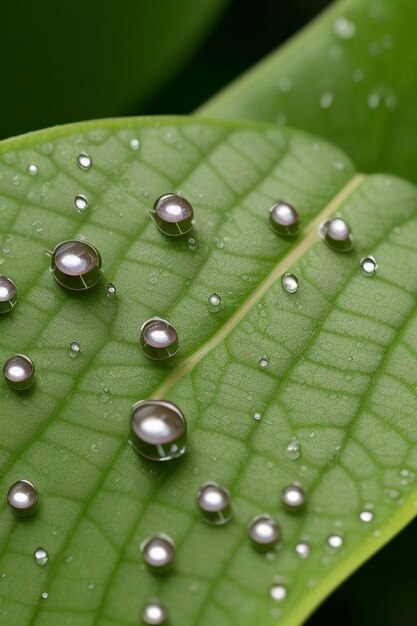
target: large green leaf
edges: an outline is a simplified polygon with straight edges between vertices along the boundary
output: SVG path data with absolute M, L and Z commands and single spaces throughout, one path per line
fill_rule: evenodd
M 341 146 L 363 172 L 386 171 L 417 181 L 415 137 L 417 133 L 417 55 L 415 41 L 417 18 L 417 3 L 413 0 L 340 0 L 298 35 L 231 85 L 200 109 L 201 113 L 222 117 L 249 118 L 288 124 L 317 133 Z
M 141 608 L 151 596 L 165 600 L 175 626 L 246 626 L 300 623 L 327 593 L 411 519 L 416 511 L 415 472 L 417 468 L 415 414 L 417 247 L 417 188 L 392 177 L 355 175 L 347 158 L 336 148 L 300 132 L 265 125 L 175 118 L 156 118 L 88 123 L 36 133 L 0 143 L 0 199 L 3 242 L 0 271 L 15 278 L 20 298 L 12 314 L 1 317 L 1 360 L 18 351 L 33 357 L 37 368 L 36 387 L 24 395 L 0 385 L 1 452 L 0 481 L 3 494 L 15 479 L 26 478 L 37 484 L 43 502 L 34 518 L 16 519 L 3 502 L 0 511 L 0 617 L 2 625 L 135 625 Z M 137 400 L 150 397 L 171 399 L 183 409 L 189 424 L 189 453 L 178 463 L 157 464 L 143 461 L 128 444 L 130 406 Z M 100 248 L 106 277 L 101 287 L 83 296 L 63 292 L 50 277 L 48 251 L 60 240 L 82 235 Z M 156 197 L 169 191 L 181 191 L 195 205 L 195 244 L 162 237 L 147 213 Z M 138 334 L 143 321 L 156 314 L 168 318 L 178 329 L 181 345 L 178 357 L 163 367 L 148 361 L 139 349 Z M 195 504 L 196 489 L 209 478 L 220 481 L 231 490 L 234 516 L 227 526 L 215 528 L 203 524 Z M 174 537 L 178 554 L 176 571 L 162 578 L 147 572 L 138 546 L 149 534 L 163 531 Z M 266 510 L 278 518 L 283 533 L 281 549 L 267 558 L 250 547 L 246 529 L 250 517 Z M 303 231 L 294 243 L 283 241 L 268 228 L 268 207 L 279 197 L 293 202 L 302 215 Z M 336 212 L 346 216 L 355 236 L 355 250 L 347 255 L 334 252 L 316 237 L 320 221 Z M 290 515 L 280 505 L 280 490 L 295 479 L 303 484 L 308 500 L 305 511 Z M 296 294 L 286 293 L 279 278 L 287 269 L 296 273 L 301 284 Z M 359 259 L 373 253 L 380 266 L 372 279 L 361 274 Z M 268 590 L 277 577 L 287 586 L 287 597 L 281 604 L 271 599 Z M 49 564 L 40 569 L 32 554 L 40 545 L 50 552 Z M 84 150 L 94 159 L 90 171 L 79 170 L 75 158 Z M 299 459 L 288 459 L 285 449 L 293 437 L 302 444 Z M 302 561 L 293 550 L 299 540 L 309 541 L 312 554 Z M 87 194 L 90 208 L 78 214 L 73 203 L 76 193 Z M 335 531 L 344 537 L 344 546 L 332 552 L 325 541 Z M 219 310 L 212 310 L 207 300 L 212 291 L 223 298 Z M 117 296 L 107 299 L 104 284 L 110 279 L 117 287 Z M 372 523 L 361 522 L 358 514 L 367 508 L 375 512 Z M 82 351 L 71 359 L 68 344 L 78 340 Z M 131 138 L 140 138 L 140 150 L 130 148 Z M 35 177 L 26 170 L 31 162 L 39 167 Z M 270 358 L 267 369 L 257 364 L 263 356 Z
M 0 101 L 0 138 L 48 126 L 97 117 L 132 114 L 154 97 L 182 65 L 189 61 L 190 56 L 202 42 L 228 0 L 212 0 L 208 2 L 156 0 L 129 0 L 115 4 L 112 0 L 91 1 L 79 0 L 64 1 L 42 0 L 29 4 L 24 0 L 1 3 L 0 13 L 2 32 L 0 47 L 2 90 Z

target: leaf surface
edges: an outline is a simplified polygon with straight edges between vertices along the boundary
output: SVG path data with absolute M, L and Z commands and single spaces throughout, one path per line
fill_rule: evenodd
M 98 122 L 62 127 L 0 143 L 1 271 L 16 280 L 20 298 L 12 313 L 1 317 L 0 360 L 20 351 L 32 357 L 38 372 L 34 389 L 22 395 L 0 385 L 1 448 L 0 481 L 3 494 L 16 479 L 25 478 L 37 485 L 42 499 L 38 513 L 27 520 L 16 519 L 3 501 L 0 511 L 0 612 L 1 624 L 103 626 L 138 624 L 141 608 L 153 596 L 166 602 L 173 626 L 298 625 L 331 589 L 410 520 L 416 513 L 415 473 L 417 469 L 415 413 L 417 246 L 417 188 L 392 177 L 358 175 L 339 149 L 303 133 L 261 124 L 178 118 L 152 118 Z M 130 409 L 135 401 L 151 397 L 171 399 L 181 407 L 189 423 L 189 453 L 177 463 L 157 464 L 143 461 L 128 444 Z M 105 276 L 102 285 L 91 293 L 74 295 L 61 290 L 50 276 L 48 252 L 61 240 L 83 236 L 101 251 Z M 158 196 L 171 191 L 182 192 L 195 209 L 194 243 L 162 237 L 147 213 Z M 138 347 L 139 329 L 145 320 L 156 315 L 169 319 L 178 329 L 181 350 L 169 364 L 149 363 Z M 204 525 L 195 504 L 195 491 L 207 480 L 218 480 L 232 491 L 233 520 L 222 528 Z M 173 574 L 161 578 L 146 571 L 138 545 L 156 531 L 168 533 L 177 545 L 177 563 Z M 247 525 L 252 516 L 266 511 L 277 517 L 283 533 L 281 549 L 268 557 L 255 552 L 248 542 Z M 292 202 L 301 213 L 303 230 L 293 243 L 280 239 L 268 226 L 268 207 L 280 197 Z M 322 220 L 337 212 L 346 217 L 355 235 L 355 251 L 338 255 L 317 238 L 317 229 Z M 295 480 L 303 485 L 308 498 L 305 510 L 295 515 L 283 511 L 280 490 Z M 360 274 L 359 259 L 372 253 L 380 266 L 372 279 Z M 279 277 L 288 270 L 299 276 L 299 291 L 292 295 L 282 289 Z M 273 601 L 268 590 L 276 580 L 285 585 L 288 594 L 283 602 Z M 32 555 L 39 545 L 49 551 L 49 563 L 41 569 Z M 79 170 L 76 156 L 86 150 L 94 161 L 90 171 Z M 87 195 L 90 207 L 82 214 L 75 211 L 74 196 L 80 193 Z M 285 450 L 294 437 L 302 445 L 299 459 L 289 459 Z M 294 553 L 297 542 L 307 541 L 312 551 L 305 560 Z M 335 532 L 345 540 L 340 550 L 331 550 L 325 542 Z M 212 291 L 221 295 L 221 305 L 214 311 L 207 300 Z M 117 286 L 117 295 L 109 300 L 104 287 L 109 280 Z M 372 523 L 361 522 L 358 515 L 365 509 L 375 513 Z M 69 344 L 78 341 L 82 351 L 71 359 Z M 31 162 L 39 167 L 34 177 L 26 169 Z M 269 357 L 269 367 L 259 367 L 260 357 Z M 140 140 L 139 151 L 131 148 L 132 137 Z
M 201 107 L 200 112 L 205 115 L 242 119 L 247 118 L 286 124 L 316 133 L 343 148 L 361 170 L 369 172 L 382 171 L 393 173 L 417 182 L 415 163 L 415 138 L 417 131 L 417 55 L 415 45 L 415 26 L 417 22 L 417 4 L 412 0 L 341 0 L 333 5 L 291 40 Z

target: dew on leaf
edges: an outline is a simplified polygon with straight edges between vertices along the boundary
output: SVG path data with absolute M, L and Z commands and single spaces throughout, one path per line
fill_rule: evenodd
M 260 421 L 262 418 L 262 416 L 260 412 L 255 412 L 253 415 L 254 420 L 256 421 Z
M 265 552 L 271 551 L 273 549 L 280 538 L 281 533 L 278 524 L 274 518 L 267 513 L 255 516 L 251 521 L 248 528 L 248 533 L 252 543 L 253 547 L 260 551 Z
M 75 342 L 71 342 L 70 347 L 70 355 L 73 359 L 81 350 L 81 347 L 79 343 L 74 341 Z
M 142 543 L 141 548 L 145 562 L 150 569 L 155 572 L 163 572 L 167 571 L 172 567 L 175 555 L 175 549 L 174 544 L 171 538 L 164 534 L 160 534 L 146 540 Z
M 341 535 L 337 534 L 331 534 L 327 539 L 327 545 L 333 549 L 338 549 L 342 547 L 344 542 L 343 538 Z
M 270 595 L 272 599 L 278 602 L 282 602 L 286 598 L 287 594 L 287 590 L 285 586 L 281 583 L 275 583 L 271 586 L 270 591 Z
M 319 101 L 321 109 L 328 109 L 332 106 L 334 97 L 332 93 L 328 92 L 324 92 L 320 97 L 320 101 Z
M 106 286 L 106 293 L 109 298 L 112 298 L 116 293 L 116 286 L 112 283 L 108 283 Z
M 40 547 L 36 549 L 34 553 L 34 557 L 36 562 L 39 566 L 43 566 L 47 564 L 49 560 L 49 556 L 47 551 L 44 548 Z
M 287 293 L 292 293 L 290 294 L 297 292 L 299 283 L 298 284 L 298 279 L 296 275 L 289 273 L 287 273 L 282 276 L 281 281 L 282 286 Z
M 102 276 L 102 272 L 101 268 L 102 264 L 101 257 L 97 249 L 91 244 L 86 241 L 76 240 L 70 240 L 59 243 L 55 248 L 52 254 L 51 265 L 52 274 L 55 280 L 64 288 L 75 291 L 85 291 L 95 286 L 100 280 Z
M 170 237 L 177 237 L 188 233 L 192 228 L 192 222 L 194 214 L 192 206 L 185 198 L 173 193 L 169 193 L 163 195 L 156 200 L 151 215 L 158 229 L 164 234 Z
M 231 518 L 232 513 L 231 508 L 230 494 L 228 490 L 217 482 L 209 481 L 204 484 L 198 491 L 196 495 L 197 503 L 205 522 L 214 525 L 222 525 L 228 522 Z
M 166 609 L 164 605 L 158 601 L 150 601 L 144 608 L 142 614 L 142 619 L 144 623 L 148 626 L 163 626 L 167 621 L 167 613 Z
M 21 354 L 17 354 L 10 357 L 6 362 L 3 368 L 3 373 L 6 381 L 10 387 L 18 391 L 26 390 L 33 384 L 35 376 L 35 367 L 33 361 L 28 356 Z
M 139 139 L 135 138 L 132 138 L 130 142 L 130 146 L 132 150 L 136 150 L 135 151 L 139 149 L 140 145 Z
M 79 167 L 83 170 L 88 170 L 91 168 L 92 164 L 92 160 L 90 156 L 86 153 L 80 153 L 77 158 L 77 162 Z
M 217 308 L 219 307 L 221 303 L 221 299 L 220 295 L 214 292 L 210 294 L 208 300 L 209 303 L 212 307 Z
M 81 194 L 77 194 L 75 197 L 74 202 L 76 209 L 80 212 L 84 212 L 88 207 L 88 200 L 86 196 Z
M 176 329 L 168 321 L 155 317 L 145 322 L 141 328 L 140 339 L 140 345 L 143 352 L 148 358 L 155 360 L 165 360 L 175 355 L 178 350 L 178 335 Z
M 14 483 L 10 488 L 7 495 L 7 500 L 10 507 L 14 514 L 19 517 L 25 517 L 34 513 L 38 504 L 39 496 L 37 489 L 32 483 L 23 479 Z
M 360 512 L 359 517 L 362 522 L 368 523 L 372 521 L 374 517 L 373 511 L 365 510 Z
M 48 598 L 48 593 L 46 592 L 42 592 L 41 594 L 41 598 L 45 600 Z
M 360 262 L 360 266 L 363 274 L 366 276 L 370 277 L 374 275 L 377 269 L 377 264 L 374 257 L 370 256 L 369 256 L 362 258 Z
M 15 284 L 12 279 L 3 275 L 0 275 L 0 315 L 11 311 L 15 305 L 17 300 L 17 289 Z
M 260 367 L 263 368 L 267 368 L 269 365 L 269 358 L 265 356 L 263 357 L 261 357 L 258 362 Z
M 338 17 L 335 21 L 333 26 L 335 34 L 341 39 L 347 40 L 351 39 L 355 36 L 356 32 L 356 25 L 352 21 L 345 17 Z
M 324 242 L 331 248 L 340 252 L 347 252 L 351 250 L 353 246 L 353 240 L 350 228 L 346 221 L 340 217 L 334 217 L 322 223 L 319 229 L 319 235 Z
M 131 443 L 138 453 L 147 458 L 157 461 L 168 461 L 181 456 L 186 452 L 186 422 L 183 414 L 179 408 L 171 402 L 151 400 L 152 401 L 140 401 L 132 406 L 131 413 Z
M 285 237 L 288 236 L 294 236 L 298 234 L 299 230 L 299 218 L 298 213 L 292 205 L 283 201 L 277 201 L 269 210 L 269 223 L 271 227 L 277 234 Z
M 310 545 L 306 542 L 298 542 L 295 547 L 295 551 L 298 556 L 303 559 L 307 558 L 310 554 L 311 550 Z
M 38 173 L 38 169 L 37 165 L 32 163 L 33 164 L 29 164 L 28 169 L 29 174 L 33 176 L 34 176 Z
M 301 486 L 297 484 L 293 484 L 286 487 L 282 492 L 281 496 L 281 500 L 283 504 L 287 510 L 292 512 L 296 512 L 302 508 L 305 503 L 306 499 L 305 493 Z
M 295 460 L 301 457 L 301 445 L 299 441 L 295 439 L 292 439 L 287 446 L 285 452 L 288 459 Z

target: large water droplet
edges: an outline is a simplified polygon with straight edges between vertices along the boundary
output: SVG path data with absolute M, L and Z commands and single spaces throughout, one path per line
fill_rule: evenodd
M 268 514 L 261 514 L 253 518 L 250 523 L 248 529 L 249 536 L 254 547 L 258 550 L 265 552 L 271 551 L 273 549 L 280 538 L 281 533 L 278 524 L 274 518 Z
M 38 492 L 35 486 L 31 482 L 22 479 L 14 483 L 10 488 L 7 495 L 7 501 L 14 514 L 19 517 L 25 517 L 31 515 L 35 511 L 38 504 L 39 498 Z
M 0 315 L 11 311 L 15 305 L 17 300 L 17 289 L 15 284 L 12 279 L 3 275 L 0 275 Z
M 77 162 L 80 169 L 87 170 L 91 168 L 92 164 L 92 160 L 90 156 L 88 154 L 84 153 L 80 153 L 77 158 Z
M 183 455 L 186 451 L 186 423 L 183 413 L 173 402 L 152 400 L 150 401 L 140 401 L 134 405 L 131 410 L 131 442 L 134 448 L 143 456 L 155 461 L 168 461 Z
M 283 504 L 288 511 L 295 512 L 299 510 L 304 506 L 306 498 L 304 491 L 301 486 L 297 484 L 293 484 L 286 487 L 282 492 L 281 496 L 281 500 Z
M 163 572 L 167 571 L 172 567 L 175 555 L 175 549 L 174 544 L 171 538 L 163 533 L 152 537 L 144 541 L 141 548 L 145 562 L 150 569 L 155 572 Z
M 3 373 L 6 381 L 11 388 L 20 391 L 28 389 L 33 384 L 35 375 L 35 367 L 33 361 L 27 356 L 20 353 L 9 358 L 6 362 L 3 369 Z
M 339 252 L 347 252 L 351 250 L 353 246 L 353 240 L 350 228 L 346 221 L 340 217 L 334 217 L 322 223 L 319 229 L 319 235 L 327 244 L 331 248 Z
M 367 256 L 367 257 L 362 258 L 360 262 L 360 266 L 363 274 L 368 277 L 373 276 L 376 272 L 377 268 L 377 264 L 375 258 L 371 256 Z
M 178 335 L 176 329 L 167 321 L 160 318 L 152 318 L 142 325 L 140 337 L 140 345 L 145 355 L 149 358 L 156 360 L 168 359 L 176 353 L 178 349 Z
M 35 560 L 38 565 L 43 566 L 47 564 L 49 559 L 49 556 L 47 551 L 43 548 L 40 547 L 35 550 L 34 555 Z
M 298 289 L 298 279 L 295 275 L 290 273 L 287 273 L 282 276 L 281 281 L 282 286 L 287 293 L 295 293 Z
M 292 439 L 286 448 L 286 455 L 288 459 L 295 460 L 301 457 L 301 445 L 298 440 L 294 439 Z
M 335 21 L 333 26 L 335 34 L 341 39 L 347 40 L 351 39 L 355 36 L 356 32 L 356 25 L 350 20 L 345 17 L 338 17 Z
M 210 524 L 215 525 L 222 525 L 228 522 L 231 518 L 232 513 L 231 509 L 230 494 L 228 490 L 217 482 L 209 481 L 202 486 L 198 491 L 196 495 L 198 505 L 205 521 Z
M 81 194 L 77 194 L 75 197 L 74 202 L 76 209 L 80 212 L 84 212 L 88 207 L 88 201 L 87 197 Z

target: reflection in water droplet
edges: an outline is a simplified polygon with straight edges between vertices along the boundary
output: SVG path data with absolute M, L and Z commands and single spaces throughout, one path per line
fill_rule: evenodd
M 77 162 L 80 169 L 86 170 L 90 169 L 90 168 L 92 164 L 92 160 L 90 156 L 88 154 L 84 153 L 80 153 L 77 158 Z
M 373 520 L 374 516 L 373 512 L 368 510 L 363 510 L 365 511 L 360 512 L 359 516 L 361 521 L 367 523 L 371 522 Z
M 287 273 L 282 276 L 281 281 L 282 286 L 287 293 L 295 293 L 298 289 L 298 279 L 295 275 L 290 273 Z
M 295 551 L 298 556 L 303 559 L 307 558 L 309 555 L 311 551 L 310 545 L 308 543 L 304 542 L 299 542 L 295 547 Z
M 81 350 L 81 347 L 79 343 L 75 342 L 72 342 L 70 345 L 70 355 L 73 359 Z
M 327 545 L 333 549 L 338 549 L 343 546 L 344 541 L 342 536 L 338 534 L 331 534 L 327 539 Z
M 79 195 L 76 195 L 74 201 L 76 209 L 81 212 L 85 211 L 88 207 L 88 201 L 87 197 L 81 194 L 77 194 Z
M 47 564 L 49 559 L 49 556 L 47 551 L 43 548 L 40 547 L 36 549 L 34 553 L 34 557 L 36 562 L 39 566 L 43 566 Z
M 345 17 L 338 17 L 335 21 L 333 26 L 335 34 L 341 39 L 347 40 L 351 39 L 355 36 L 356 32 L 356 25 L 350 20 Z
M 138 139 L 136 138 L 132 138 L 130 142 L 130 147 L 134 150 L 138 150 L 140 146 L 140 143 Z
M 265 368 L 269 366 L 269 358 L 265 356 L 266 357 L 261 357 L 258 362 L 260 366 L 260 367 Z
M 273 600 L 280 602 L 284 600 L 286 598 L 287 594 L 287 590 L 285 586 L 281 583 L 276 583 L 270 587 L 270 595 Z
M 112 283 L 108 283 L 106 287 L 106 291 L 107 295 L 109 298 L 113 297 L 116 293 L 116 288 L 114 284 Z
M 286 455 L 288 459 L 295 460 L 301 457 L 301 445 L 298 440 L 294 439 L 292 439 L 290 443 L 287 446 L 286 451 Z
M 35 176 L 38 172 L 38 168 L 36 164 L 31 164 L 28 166 L 28 170 L 30 174 L 30 175 Z
M 220 306 L 221 302 L 221 296 L 214 292 L 209 296 L 208 301 L 211 306 L 216 308 Z
M 377 264 L 374 257 L 370 256 L 361 259 L 360 264 L 361 270 L 364 275 L 369 277 L 374 275 L 377 269 Z

